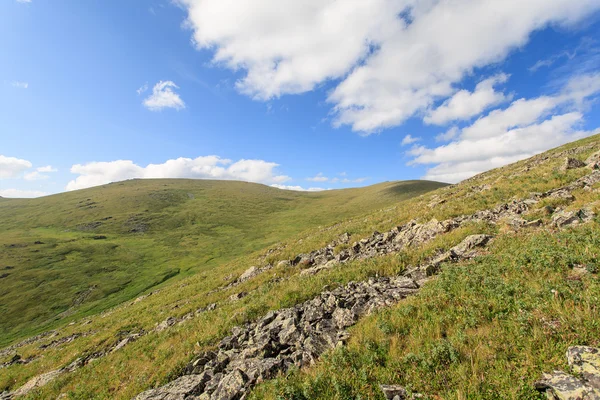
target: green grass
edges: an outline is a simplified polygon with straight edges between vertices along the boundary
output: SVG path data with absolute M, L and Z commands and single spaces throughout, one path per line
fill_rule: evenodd
M 531 385 L 541 372 L 565 367 L 564 352 L 569 344 L 597 344 L 598 276 L 593 272 L 576 279 L 572 267 L 576 263 L 586 264 L 594 272 L 599 249 L 599 222 L 561 233 L 534 229 L 515 234 L 508 225 L 472 224 L 440 236 L 425 245 L 380 258 L 352 262 L 313 276 L 299 276 L 299 268 L 277 267 L 229 290 L 215 292 L 251 266 L 282 260 L 323 246 L 347 231 L 354 240 L 412 220 L 443 219 L 472 212 L 569 183 L 590 171 L 583 169 L 559 171 L 563 160 L 556 153 L 588 145 L 576 158 L 583 159 L 600 147 L 600 135 L 547 152 L 548 160 L 538 164 L 528 160 L 485 173 L 469 181 L 405 199 L 395 197 L 389 183 L 362 189 L 369 192 L 287 193 L 255 185 L 286 200 L 267 195 L 264 206 L 255 220 L 227 216 L 202 212 L 219 208 L 225 194 L 192 206 L 202 195 L 176 196 L 178 204 L 166 207 L 148 199 L 156 187 L 136 191 L 126 185 L 152 185 L 152 181 L 125 182 L 119 196 L 107 195 L 113 185 L 97 189 L 93 198 L 81 192 L 68 193 L 64 200 L 38 199 L 27 212 L 40 222 L 20 217 L 27 226 L 20 227 L 12 211 L 0 211 L 6 240 L 29 245 L 12 249 L 26 260 L 37 246 L 51 246 L 54 237 L 60 248 L 93 246 L 94 250 L 72 251 L 63 257 L 85 269 L 81 256 L 92 254 L 87 261 L 113 256 L 117 267 L 131 261 L 137 274 L 128 285 L 144 279 L 151 284 L 160 281 L 168 270 L 180 269 L 180 273 L 159 286 L 161 291 L 134 304 L 117 299 L 127 288 L 99 300 L 103 306 L 118 304 L 98 314 L 93 301 L 83 303 L 77 310 L 92 307 L 87 315 L 81 311 L 54 323 L 62 337 L 81 332 L 89 334 L 59 348 L 38 349 L 51 338 L 18 349 L 21 357 L 40 356 L 29 364 L 0 369 L 0 390 L 15 389 L 34 376 L 64 366 L 80 356 L 113 345 L 121 333 L 149 330 L 169 316 L 180 316 L 217 301 L 218 308 L 160 333 L 151 333 L 115 352 L 30 393 L 29 399 L 44 399 L 66 394 L 69 399 L 130 399 L 147 388 L 170 381 L 196 353 L 211 349 L 234 326 L 255 319 L 268 311 L 296 304 L 321 292 L 324 286 L 333 287 L 372 276 L 395 274 L 459 243 L 464 237 L 478 232 L 497 235 L 488 255 L 479 260 L 446 267 L 417 297 L 365 319 L 353 328 L 349 348 L 328 353 L 315 367 L 295 372 L 257 387 L 252 397 L 270 399 L 335 398 L 380 398 L 378 383 L 399 383 L 436 398 L 536 398 Z M 178 222 L 210 217 L 214 229 L 224 229 L 228 242 L 220 245 L 221 257 L 210 261 L 200 257 L 205 251 L 214 252 L 211 236 L 195 234 L 195 224 Z M 598 186 L 593 192 L 575 191 L 576 201 L 562 206 L 572 210 L 590 204 L 598 213 Z M 121 215 L 112 210 L 113 218 L 92 232 L 77 230 L 77 225 L 91 223 L 106 215 L 99 207 L 134 210 Z M 73 206 L 89 197 L 98 203 L 89 218 Z M 80 290 L 65 296 L 70 304 L 90 287 L 87 280 Z M 242 290 L 250 294 L 237 302 L 229 302 L 229 296 Z M 475 194 L 470 187 L 489 183 L 493 189 Z M 146 234 L 129 233 L 130 226 L 148 225 Z M 548 221 L 550 217 L 540 208 L 531 214 Z M 62 221 L 60 227 L 43 223 L 44 217 Z M 243 230 L 239 242 L 231 233 L 235 227 Z M 43 237 L 44 245 L 32 245 L 35 237 Z M 107 235 L 105 240 L 88 239 L 97 234 Z M 0 210 L 14 200 L 2 200 Z M 230 197 L 238 196 L 239 188 L 232 189 Z M 443 198 L 444 204 L 428 206 Z M 143 214 L 130 221 L 131 214 Z M 8 298 L 16 304 L 18 297 Z
M 332 399 L 383 398 L 378 389 L 380 383 L 401 384 L 413 391 L 444 399 L 543 399 L 531 385 L 544 372 L 567 367 L 564 355 L 569 345 L 600 345 L 600 324 L 597 318 L 600 302 L 600 279 L 596 273 L 579 274 L 573 270 L 573 266 L 585 266 L 592 272 L 597 270 L 600 252 L 600 225 L 594 224 L 554 235 L 547 232 L 502 236 L 493 243 L 490 254 L 459 265 L 447 265 L 438 278 L 428 285 L 414 298 L 364 319 L 351 330 L 352 338 L 350 346 L 329 353 L 317 367 L 304 371 L 295 371 L 255 390 L 252 399 Z
M 385 183 L 365 188 L 311 193 L 284 191 L 258 184 L 224 181 L 174 180 L 132 180 L 84 190 L 29 200 L 3 199 L 0 203 L 0 274 L 0 330 L 0 345 L 86 315 L 91 315 L 121 303 L 165 282 L 180 279 L 218 266 L 236 257 L 264 248 L 300 232 L 372 211 L 442 186 L 438 183 L 423 181 Z

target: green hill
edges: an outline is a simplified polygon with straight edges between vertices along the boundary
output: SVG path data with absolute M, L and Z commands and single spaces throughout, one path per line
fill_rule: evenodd
M 300 232 L 366 213 L 443 186 L 436 182 L 418 181 L 384 183 L 364 188 L 307 193 L 281 190 L 258 184 L 229 181 L 172 180 L 133 180 L 35 199 L 4 199 L 0 204 L 0 286 L 0 345 L 14 338 L 40 331 L 80 316 L 94 313 L 118 304 L 167 281 L 191 275 L 214 268 L 235 257 L 264 248 Z
M 600 232 L 600 172 L 591 165 L 564 169 L 567 156 L 583 161 L 600 149 L 599 134 L 458 183 L 427 192 L 435 183 L 387 183 L 362 189 L 316 193 L 290 193 L 256 185 L 227 182 L 177 181 L 133 181 L 33 200 L 7 200 L 0 203 L 3 264 L 24 270 L 14 287 L 0 280 L 3 291 L 0 306 L 13 324 L 3 322 L 4 343 L 13 343 L 0 354 L 0 389 L 32 400 L 63 397 L 74 399 L 131 399 L 143 392 L 187 377 L 208 386 L 214 381 L 231 383 L 217 369 L 233 377 L 238 367 L 249 373 L 241 377 L 248 382 L 251 367 L 231 360 L 277 357 L 289 359 L 288 348 L 270 346 L 282 331 L 274 312 L 300 306 L 303 325 L 287 326 L 291 337 L 298 328 L 316 336 L 297 340 L 306 349 L 322 346 L 322 356 L 301 368 L 291 367 L 249 387 L 248 399 L 384 399 L 379 384 L 399 384 L 430 399 L 542 399 L 533 384 L 545 372 L 568 369 L 564 354 L 570 345 L 600 346 L 600 327 L 598 323 Z M 418 290 L 409 282 L 412 297 L 382 303 L 370 313 L 348 310 L 350 302 L 331 294 L 362 287 L 357 298 L 377 298 L 379 283 L 400 275 L 420 281 Z M 348 329 L 343 339 L 318 342 L 320 332 L 340 323 Z M 309 300 L 340 311 L 334 324 L 316 308 L 306 313 Z M 489 238 L 471 255 L 460 247 L 473 236 Z M 14 339 L 41 330 L 40 323 L 50 323 L 54 330 L 20 342 Z M 279 330 L 262 338 L 269 344 L 254 340 L 270 320 Z M 205 389 L 181 388 L 178 399 Z M 202 368 L 214 375 L 207 383 Z M 243 328 L 254 321 L 252 333 Z M 79 287 L 71 290 L 71 278 Z M 334 262 L 322 256 L 335 255 Z

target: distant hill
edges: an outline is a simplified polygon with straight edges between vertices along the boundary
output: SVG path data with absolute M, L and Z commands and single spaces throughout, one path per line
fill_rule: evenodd
M 216 267 L 237 256 L 253 252 L 306 230 L 370 212 L 440 187 L 445 184 L 424 181 L 390 182 L 363 188 L 325 191 L 316 193 L 288 191 L 258 184 L 233 181 L 166 179 L 162 180 L 133 180 L 33 199 L 7 199 L 0 204 L 0 259 L 0 305 L 3 316 L 0 320 L 0 343 L 28 332 L 32 332 L 78 315 L 90 314 L 118 304 L 166 281 Z

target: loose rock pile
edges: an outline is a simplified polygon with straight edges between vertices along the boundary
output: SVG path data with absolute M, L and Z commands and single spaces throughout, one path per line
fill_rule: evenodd
M 258 382 L 274 377 L 278 372 L 288 370 L 291 366 L 302 367 L 314 363 L 323 352 L 343 344 L 348 337 L 347 328 L 355 324 L 358 318 L 380 308 L 392 305 L 404 298 L 417 292 L 433 268 L 443 262 L 456 261 L 474 256 L 476 248 L 485 245 L 491 237 L 486 235 L 472 235 L 443 255 L 398 277 L 390 278 L 372 278 L 365 282 L 353 282 L 331 291 L 326 291 L 314 298 L 294 307 L 270 312 L 257 322 L 234 328 L 231 335 L 221 340 L 216 351 L 203 353 L 186 367 L 186 374 L 165 386 L 145 392 L 137 396 L 136 400 L 183 399 L 193 395 L 206 400 L 229 400 L 240 399 Z

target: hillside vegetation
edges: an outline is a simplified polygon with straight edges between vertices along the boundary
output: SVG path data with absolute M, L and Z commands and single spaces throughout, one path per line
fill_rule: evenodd
M 0 345 L 17 338 L 117 305 L 165 282 L 203 272 L 219 266 L 235 257 L 253 252 L 300 232 L 368 213 L 444 185 L 435 182 L 415 181 L 385 183 L 363 188 L 312 193 L 285 191 L 258 184 L 228 181 L 175 180 L 132 180 L 36 199 L 2 199 L 0 205 Z M 221 269 L 218 274 L 229 275 L 228 269 Z
M 533 386 L 543 372 L 568 368 L 563 355 L 570 345 L 600 346 L 598 257 L 600 252 L 600 172 L 587 167 L 563 169 L 566 156 L 583 161 L 600 149 L 600 136 L 594 136 L 480 175 L 459 184 L 367 209 L 365 201 L 348 202 L 348 209 L 335 211 L 345 193 L 291 194 L 290 208 L 256 218 L 271 228 L 256 228 L 255 247 L 250 246 L 208 267 L 191 268 L 193 255 L 179 265 L 179 279 L 169 279 L 158 289 L 97 314 L 73 315 L 47 334 L 22 342 L 0 352 L 0 389 L 30 399 L 56 398 L 62 394 L 71 399 L 130 399 L 151 388 L 158 388 L 184 375 L 196 380 L 193 368 L 212 351 L 240 356 L 226 344 L 248 323 L 267 319 L 270 311 L 295 306 L 357 282 L 377 282 L 380 277 L 406 275 L 418 265 L 431 276 L 422 279 L 417 293 L 350 323 L 347 345 L 327 349 L 319 360 L 302 368 L 291 368 L 248 389 L 251 399 L 384 399 L 379 384 L 399 384 L 430 399 L 543 399 Z M 140 205 L 138 210 L 155 210 L 155 226 L 170 226 L 173 233 L 153 236 L 151 222 L 144 234 L 131 233 L 127 215 L 110 215 L 114 218 L 91 233 L 75 230 L 80 226 L 107 216 L 101 212 L 90 218 L 70 218 L 64 210 L 65 228 L 36 228 L 43 224 L 34 222 L 22 230 L 16 243 L 29 243 L 43 233 L 44 244 L 55 235 L 73 235 L 92 246 L 110 243 L 121 246 L 128 240 L 151 237 L 143 267 L 164 253 L 177 251 L 186 240 L 171 209 Z M 475 235 L 492 238 L 471 257 L 457 258 L 449 251 Z M 418 232 L 416 238 L 388 251 L 375 251 L 393 232 Z M 70 192 L 72 208 L 80 201 L 96 201 L 111 185 L 97 189 L 96 197 Z M 324 251 L 356 255 L 343 262 L 318 262 Z M 383 185 L 365 189 L 374 191 L 371 200 L 391 191 Z M 196 192 L 192 200 L 185 188 L 179 208 L 200 197 Z M 16 231 L 19 222 L 11 215 L 5 225 Z M 120 254 L 138 263 L 139 257 L 130 250 Z M 43 213 L 44 203 L 52 198 L 38 199 L 38 213 Z M 440 226 L 453 227 L 429 234 L 428 228 Z M 89 237 L 101 233 L 108 239 L 94 240 Z M 29 244 L 18 251 L 47 245 Z M 295 231 L 289 227 L 291 219 L 298 225 Z M 153 185 L 144 181 L 124 184 Z M 590 184 L 578 184 L 591 176 Z

